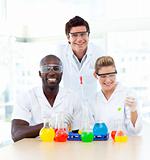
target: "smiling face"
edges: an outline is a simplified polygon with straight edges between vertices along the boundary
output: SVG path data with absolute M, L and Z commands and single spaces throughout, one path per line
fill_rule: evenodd
M 89 38 L 89 32 L 88 34 L 87 30 L 85 26 L 79 26 L 75 27 L 72 27 L 68 36 L 67 37 L 73 51 L 78 58 L 82 58 L 84 55 L 87 49 Z
M 97 80 L 98 78 L 99 84 L 100 82 L 101 89 L 105 96 L 105 97 L 109 98 L 115 89 L 117 85 L 116 76 L 117 73 L 115 63 L 112 57 L 108 56 L 101 56 L 103 57 L 99 57 L 96 61 L 95 66 L 95 70 L 94 75 Z
M 41 71 L 40 69 L 39 74 L 39 75 L 42 79 L 43 87 L 46 88 L 46 87 L 51 88 L 58 87 L 62 77 L 62 66 L 61 62 L 57 57 L 53 56 L 45 56 L 47 57 L 43 58 L 40 64 Z
M 107 92 L 111 92 L 109 93 L 113 92 L 116 86 L 116 70 L 114 66 L 105 66 L 103 67 L 102 67 L 99 69 L 97 74 L 96 75 L 96 76 L 98 79 L 101 86 L 101 88 L 104 93 Z

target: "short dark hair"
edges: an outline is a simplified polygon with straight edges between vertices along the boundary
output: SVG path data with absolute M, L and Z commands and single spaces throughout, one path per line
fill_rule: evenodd
M 45 62 L 46 59 L 54 59 L 58 61 L 61 66 L 62 64 L 62 62 L 59 57 L 56 56 L 51 54 L 52 55 L 47 55 L 41 59 L 40 64 L 41 67 Z
M 70 31 L 72 27 L 83 26 L 85 26 L 87 30 L 87 32 L 91 33 L 90 32 L 90 30 L 88 22 L 86 21 L 82 18 L 78 16 L 76 16 L 74 17 L 67 22 L 65 26 L 65 34 L 68 35 L 69 35 Z

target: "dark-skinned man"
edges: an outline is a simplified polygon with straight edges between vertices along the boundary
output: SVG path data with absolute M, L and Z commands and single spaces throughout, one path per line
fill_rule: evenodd
M 76 95 L 71 91 L 60 87 L 59 85 L 61 81 L 63 72 L 63 68 L 61 60 L 56 56 L 54 55 L 48 55 L 43 58 L 42 59 L 40 63 L 40 68 L 39 75 L 42 81 L 42 86 L 35 87 L 30 90 L 26 93 L 20 95 L 20 98 L 18 98 L 16 106 L 14 108 L 11 130 L 12 138 L 15 142 L 24 138 L 34 138 L 38 136 L 40 131 L 43 126 L 43 122 L 44 118 L 49 118 L 56 117 L 53 115 L 60 113 L 65 113 L 64 116 L 64 122 L 66 126 L 70 126 L 71 124 L 72 129 L 75 130 L 79 129 L 79 119 L 81 111 L 81 106 L 79 102 L 78 96 Z M 52 127 L 54 127 L 55 119 L 53 119 L 51 123 Z

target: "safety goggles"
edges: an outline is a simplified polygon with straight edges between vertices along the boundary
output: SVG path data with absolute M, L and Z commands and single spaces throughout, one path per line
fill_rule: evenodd
M 84 32 L 79 32 L 69 33 L 70 37 L 73 39 L 77 39 L 79 37 L 83 38 L 87 38 L 89 34 L 90 33 L 86 31 Z
M 55 72 L 56 73 L 60 73 L 64 70 L 63 69 L 62 65 L 50 64 L 48 65 L 44 65 L 40 67 L 41 69 L 42 74 L 43 73 L 47 73 L 51 71 Z
M 102 74 L 96 73 L 99 78 L 104 79 L 109 78 L 110 79 L 114 79 L 116 77 L 117 71 L 113 71 L 115 72 L 104 73 Z

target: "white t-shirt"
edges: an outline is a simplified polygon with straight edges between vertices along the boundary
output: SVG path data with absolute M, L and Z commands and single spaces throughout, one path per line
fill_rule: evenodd
M 95 122 L 105 122 L 110 132 L 113 130 L 116 130 L 120 128 L 124 130 L 124 132 L 128 135 L 135 135 L 139 134 L 142 128 L 142 120 L 141 116 L 140 107 L 138 100 L 139 99 L 136 99 L 137 103 L 137 107 L 138 117 L 136 122 L 135 127 L 133 125 L 130 119 L 130 112 L 129 107 L 125 106 L 124 101 L 125 103 L 125 99 L 129 93 L 129 90 L 118 84 L 115 90 L 109 99 L 107 100 L 102 92 L 103 91 L 98 92 L 95 97 L 94 110 L 94 116 Z
M 45 118 L 49 118 L 54 115 L 61 112 L 71 115 L 73 118 L 73 120 L 72 129 L 75 130 L 79 128 L 79 120 L 81 111 L 81 107 L 80 102 L 78 98 L 75 94 L 68 90 L 62 89 L 64 88 L 59 88 L 59 91 L 57 96 L 56 97 L 53 107 L 51 107 L 51 106 L 43 93 L 42 87 L 36 87 L 21 95 L 17 100 L 17 104 L 14 108 L 12 119 L 19 119 L 27 121 L 30 125 L 35 125 L 41 123 L 43 123 L 43 121 Z
M 75 56 L 70 45 L 71 44 L 57 46 L 58 47 L 55 53 L 61 60 L 63 64 L 63 72 L 62 83 L 64 87 L 64 88 L 68 88 L 75 92 L 82 97 L 84 97 L 81 99 L 93 99 L 97 91 L 97 80 L 96 82 L 94 75 L 93 77 L 95 63 L 98 57 L 102 56 L 103 55 L 103 51 L 101 49 L 94 45 L 90 43 L 89 42 L 88 48 L 86 54 L 82 60 L 81 63 L 78 60 Z M 80 76 L 82 76 L 83 80 L 83 84 L 81 87 L 80 82 Z

